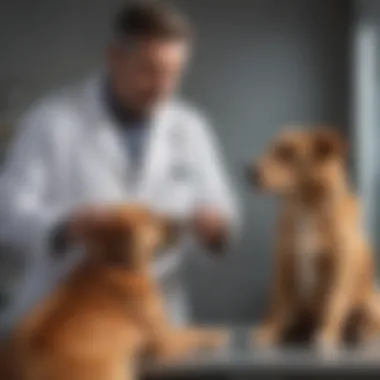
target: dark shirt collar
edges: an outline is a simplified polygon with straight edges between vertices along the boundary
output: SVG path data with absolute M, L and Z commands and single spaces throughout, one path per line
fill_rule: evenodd
M 120 128 L 131 128 L 147 124 L 147 118 L 137 114 L 126 108 L 117 98 L 115 94 L 109 81 L 106 81 L 104 88 L 104 94 L 107 109 L 111 116 L 116 122 Z

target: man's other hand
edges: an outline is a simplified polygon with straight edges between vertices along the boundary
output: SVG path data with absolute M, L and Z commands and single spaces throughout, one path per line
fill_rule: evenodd
M 193 222 L 193 227 L 197 237 L 204 246 L 209 249 L 213 251 L 221 251 L 225 246 L 227 242 L 228 228 L 228 221 L 221 214 L 218 210 L 211 208 L 204 207 L 197 210 L 194 215 Z

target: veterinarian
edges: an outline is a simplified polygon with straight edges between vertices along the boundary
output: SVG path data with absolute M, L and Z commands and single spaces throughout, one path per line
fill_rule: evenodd
M 26 260 L 26 269 L 13 290 L 11 305 L 1 315 L 0 325 L 5 332 L 40 297 L 51 289 L 69 271 L 80 256 L 79 250 L 70 249 L 70 230 L 88 212 L 95 219 L 100 215 L 104 204 L 123 201 L 141 201 L 175 214 L 192 224 L 200 242 L 211 247 L 234 235 L 239 224 L 236 204 L 221 161 L 221 155 L 207 121 L 201 114 L 174 95 L 191 52 L 191 30 L 184 17 L 175 10 L 157 3 L 139 3 L 121 10 L 114 22 L 112 40 L 109 45 L 103 72 L 80 86 L 63 90 L 33 105 L 22 119 L 16 137 L 11 146 L 0 181 L 0 242 Z M 187 244 L 187 242 L 158 257 L 152 270 L 162 286 L 173 321 L 182 323 L 188 317 L 184 294 L 178 274 Z

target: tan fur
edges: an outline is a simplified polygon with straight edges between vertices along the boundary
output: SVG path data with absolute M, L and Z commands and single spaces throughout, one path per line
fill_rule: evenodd
M 0 378 L 13 380 L 123 380 L 135 378 L 137 359 L 144 354 L 151 354 L 155 358 L 174 358 L 201 347 L 216 347 L 224 343 L 225 333 L 199 329 L 177 329 L 172 326 L 166 316 L 159 289 L 148 274 L 148 265 L 155 251 L 166 244 L 169 236 L 167 223 L 141 206 L 128 206 L 110 208 L 108 219 L 96 226 L 90 220 L 81 233 L 87 248 L 87 258 L 58 290 L 40 304 L 17 325 L 9 340 L 1 349 Z M 108 264 L 109 257 L 121 259 L 120 255 L 125 255 L 126 262 Z M 128 235 L 128 242 L 123 242 L 124 235 Z
M 352 317 L 358 315 L 355 330 L 358 339 L 362 342 L 375 337 L 380 330 L 380 319 L 379 298 L 376 291 L 372 252 L 367 242 L 361 227 L 360 206 L 357 196 L 350 191 L 346 177 L 344 142 L 333 130 L 322 128 L 307 132 L 294 130 L 286 132 L 277 138 L 257 165 L 259 187 L 263 189 L 280 195 L 282 202 L 276 235 L 275 268 L 269 311 L 261 326 L 255 331 L 253 336 L 255 344 L 270 345 L 279 343 L 292 323 L 310 317 L 314 322 L 313 341 L 322 348 L 336 347 L 344 340 L 345 331 Z

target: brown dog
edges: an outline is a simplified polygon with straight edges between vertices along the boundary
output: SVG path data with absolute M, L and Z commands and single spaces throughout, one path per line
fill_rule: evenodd
M 87 258 L 59 289 L 22 320 L 15 329 L 9 341 L 2 350 L 0 379 L 35 380 L 122 380 L 135 379 L 136 359 L 143 353 L 149 353 L 158 358 L 174 358 L 197 348 L 216 347 L 223 343 L 225 336 L 222 332 L 197 329 L 174 329 L 166 317 L 159 290 L 148 274 L 148 267 L 155 252 L 172 242 L 175 232 L 169 221 L 140 206 L 128 205 L 110 208 L 104 221 L 95 225 L 89 221 L 80 234 L 87 251 Z
M 380 330 L 380 313 L 378 297 L 375 290 L 374 265 L 372 255 L 361 226 L 359 204 L 358 198 L 350 191 L 346 175 L 345 160 L 346 148 L 343 139 L 332 129 L 322 128 L 311 131 L 288 130 L 277 138 L 264 155 L 255 165 L 250 165 L 249 177 L 260 188 L 280 195 L 282 202 L 276 238 L 275 267 L 273 290 L 269 312 L 263 324 L 254 332 L 254 341 L 260 345 L 272 345 L 282 341 L 291 327 L 300 323 L 304 324 L 305 320 L 312 321 L 311 333 L 317 346 L 323 348 L 336 348 L 341 342 L 349 325 L 355 316 L 355 335 L 361 341 L 372 338 Z

